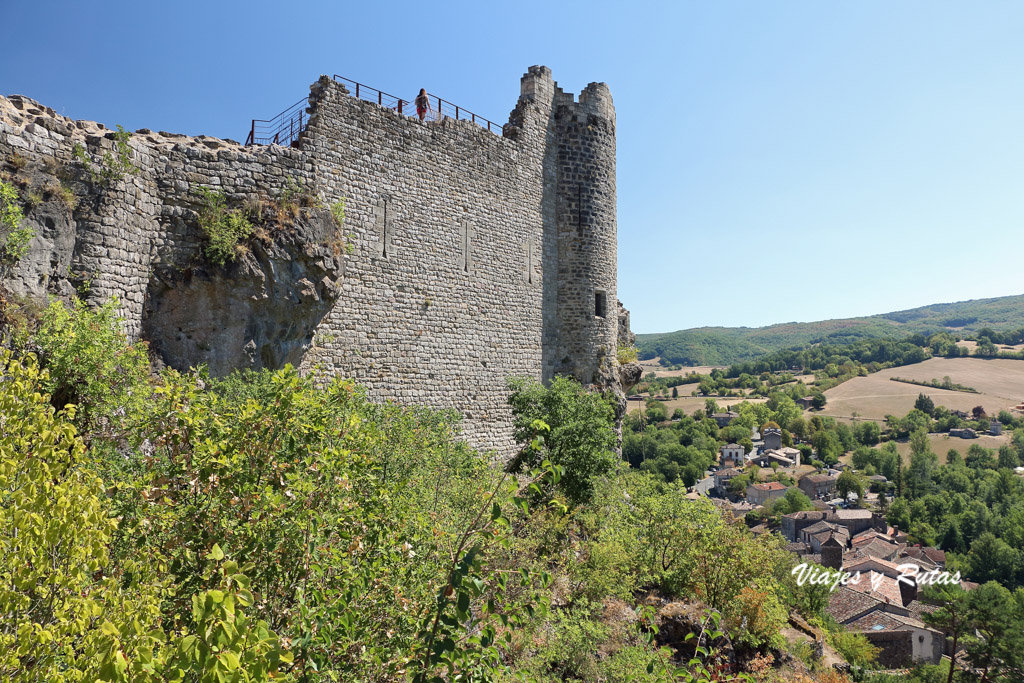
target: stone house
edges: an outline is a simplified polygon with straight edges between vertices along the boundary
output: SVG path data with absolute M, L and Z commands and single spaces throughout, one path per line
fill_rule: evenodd
M 821 474 L 809 474 L 800 479 L 798 483 L 799 488 L 810 498 L 827 500 L 832 498 L 835 492 L 837 477 Z
M 743 474 L 741 470 L 733 468 L 725 468 L 714 473 L 714 487 L 717 493 L 723 496 L 728 493 L 729 482 L 734 478 Z
M 747 501 L 756 505 L 766 505 L 771 501 L 780 498 L 784 496 L 787 489 L 785 485 L 779 482 L 754 483 L 747 487 L 746 494 Z
M 781 429 L 772 427 L 770 427 L 764 430 L 764 448 L 766 451 L 770 450 L 774 450 L 782 448 L 782 436 Z
M 740 417 L 738 413 L 731 411 L 724 412 L 711 414 L 711 416 L 716 422 L 720 428 L 728 426 L 736 417 Z
M 730 443 L 720 448 L 720 463 L 726 467 L 733 467 L 737 465 L 743 466 L 744 462 L 745 451 L 743 447 L 734 443 Z

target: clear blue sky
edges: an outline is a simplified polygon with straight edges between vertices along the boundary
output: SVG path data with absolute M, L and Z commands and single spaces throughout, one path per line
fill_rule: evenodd
M 871 314 L 931 303 L 1024 293 L 1024 2 L 807 2 L 758 0 L 655 3 L 596 2 L 253 2 L 97 3 L 0 0 L 3 19 L 0 94 L 23 93 L 71 117 L 140 128 L 244 139 L 251 117 L 267 118 L 301 98 L 320 73 L 337 73 L 406 97 L 423 87 L 490 118 L 505 122 L 518 94 L 519 77 L 530 64 L 547 64 L 563 88 L 576 93 L 590 81 L 606 81 L 613 91 L 618 123 L 619 297 L 633 312 L 634 331 L 653 332 L 707 325 L 759 325 Z

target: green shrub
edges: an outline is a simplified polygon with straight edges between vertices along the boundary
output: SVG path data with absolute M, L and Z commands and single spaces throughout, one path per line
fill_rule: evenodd
M 92 183 L 107 187 L 114 181 L 125 179 L 126 175 L 136 173 L 139 169 L 132 161 L 132 151 L 129 143 L 132 134 L 118 124 L 117 131 L 113 133 L 114 143 L 113 154 L 109 151 L 104 153 L 99 167 L 95 166 L 85 148 L 79 143 L 75 143 L 72 148 L 73 159 L 87 172 Z
M 840 627 L 826 632 L 826 637 L 830 645 L 834 648 L 852 665 L 867 667 L 877 660 L 879 649 L 870 643 L 864 635 L 850 632 Z
M 536 381 L 523 378 L 509 380 L 510 402 L 514 417 L 514 435 L 523 448 L 509 464 L 509 471 L 520 472 L 539 466 L 544 459 L 565 469 L 565 473 L 557 487 L 573 505 L 589 501 L 596 479 L 611 472 L 617 461 L 613 411 L 609 403 L 599 394 L 588 391 L 572 378 L 557 376 L 546 389 Z
M 638 348 L 634 345 L 619 344 L 617 348 L 617 358 L 620 365 L 636 362 L 638 359 Z
M 23 216 L 16 189 L 8 183 L 0 181 L 0 228 L 5 238 L 4 243 L 0 250 L 0 276 L 6 276 L 13 267 L 17 264 L 27 251 L 29 242 L 35 234 L 29 227 L 20 227 Z
M 58 412 L 46 400 L 44 389 L 47 378 L 31 355 L 19 362 L 6 350 L 0 357 L 0 556 L 0 678 L 6 681 L 128 681 L 151 683 L 188 680 L 253 681 L 290 680 L 279 673 L 279 665 L 291 659 L 264 623 L 251 621 L 243 612 L 254 603 L 244 574 L 215 547 L 211 557 L 215 588 L 194 595 L 191 629 L 163 631 L 160 621 L 160 603 L 169 588 L 153 570 L 159 567 L 159 558 L 148 557 L 145 564 L 129 560 L 115 568 L 107 551 L 118 522 L 105 510 L 104 483 L 82 467 L 86 449 L 70 422 L 74 407 Z
M 245 250 L 241 244 L 253 234 L 253 226 L 244 212 L 239 209 L 228 209 L 225 196 L 222 192 L 211 190 L 207 188 L 199 188 L 202 205 L 199 214 L 199 226 L 206 240 L 203 250 L 205 255 L 210 262 L 221 267 L 236 260 L 239 254 Z
M 122 430 L 129 417 L 139 414 L 149 394 L 149 373 L 148 350 L 144 342 L 130 343 L 122 328 L 123 321 L 117 315 L 118 302 L 112 299 L 94 311 L 77 298 L 69 307 L 57 301 L 52 302 L 44 312 L 33 342 L 48 373 L 44 386 L 58 408 L 71 403 L 78 405 L 74 421 L 80 430 L 90 436 L 101 428 L 109 433 Z

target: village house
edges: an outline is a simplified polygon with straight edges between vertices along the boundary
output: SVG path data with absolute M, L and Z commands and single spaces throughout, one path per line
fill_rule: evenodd
M 854 509 L 833 511 L 825 510 L 801 511 L 784 515 L 781 519 L 781 530 L 784 537 L 791 542 L 801 541 L 800 531 L 821 521 L 825 521 L 845 528 L 854 536 L 865 533 L 868 529 L 873 533 L 886 537 L 886 525 L 884 516 L 867 510 Z
M 732 411 L 727 411 L 723 413 L 715 413 L 710 416 L 714 419 L 720 428 L 728 426 L 732 420 L 739 416 L 739 414 Z
M 801 478 L 798 483 L 799 488 L 809 497 L 813 499 L 831 499 L 834 494 L 837 478 L 832 476 L 821 474 L 810 474 Z
M 820 521 L 804 529 L 800 533 L 800 538 L 809 548 L 812 553 L 819 554 L 821 553 L 822 544 L 833 536 L 842 546 L 847 547 L 850 537 L 850 533 L 846 528 L 835 524 L 824 521 Z
M 941 659 L 945 645 L 945 638 L 941 632 L 912 617 L 875 610 L 846 624 L 847 629 L 864 635 L 868 641 L 880 649 L 877 661 L 883 666 L 896 668 L 909 666 L 916 663 L 938 664 Z
M 780 428 L 769 427 L 764 430 L 764 450 L 774 450 L 782 448 L 782 434 Z
M 784 496 L 787 489 L 785 485 L 779 482 L 754 483 L 747 487 L 746 494 L 747 501 L 756 505 L 765 505 L 771 501 L 780 498 Z
M 734 467 L 737 465 L 743 466 L 744 462 L 745 451 L 743 447 L 734 443 L 723 445 L 720 449 L 720 462 L 723 467 Z
M 714 487 L 717 493 L 723 496 L 728 493 L 729 483 L 734 477 L 740 476 L 744 473 L 741 470 L 733 468 L 725 468 L 714 473 Z
M 767 450 L 751 458 L 751 461 L 761 467 L 771 467 L 773 463 L 781 467 L 799 467 L 800 463 L 800 451 L 795 448 L 784 447 L 779 449 Z

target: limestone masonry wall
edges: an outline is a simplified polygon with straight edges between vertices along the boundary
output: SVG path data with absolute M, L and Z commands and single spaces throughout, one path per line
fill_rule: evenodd
M 556 86 L 547 67 L 531 67 L 522 81 L 520 98 L 501 137 L 463 120 L 425 123 L 349 95 L 344 87 L 324 76 L 311 87 L 308 125 L 295 147 L 244 147 L 232 141 L 138 130 L 129 140 L 137 171 L 107 185 L 92 181 L 72 152 L 77 143 L 98 165 L 104 153 L 114 151 L 113 132 L 97 124 L 67 119 L 25 97 L 0 98 L 0 162 L 23 191 L 43 196 L 27 212 L 25 221 L 37 231 L 29 252 L 3 286 L 21 296 L 68 295 L 77 288 L 96 303 L 117 296 L 131 336 L 147 339 L 163 362 L 181 368 L 204 362 L 218 375 L 238 367 L 277 367 L 289 361 L 307 371 L 348 376 L 365 386 L 373 399 L 456 409 L 465 416 L 464 433 L 473 445 L 508 455 L 513 448 L 506 378 L 523 374 L 541 380 L 563 372 L 605 389 L 618 390 L 616 347 L 620 334 L 616 287 L 615 115 L 606 85 L 590 84 L 577 101 Z M 202 187 L 223 191 L 231 207 L 245 206 L 264 219 L 242 258 L 224 268 L 203 259 L 197 217 Z M 291 220 L 275 219 L 268 203 L 300 195 L 307 205 Z M 343 199 L 346 217 L 339 230 L 326 207 Z M 61 182 L 79 198 L 73 211 L 60 199 Z

